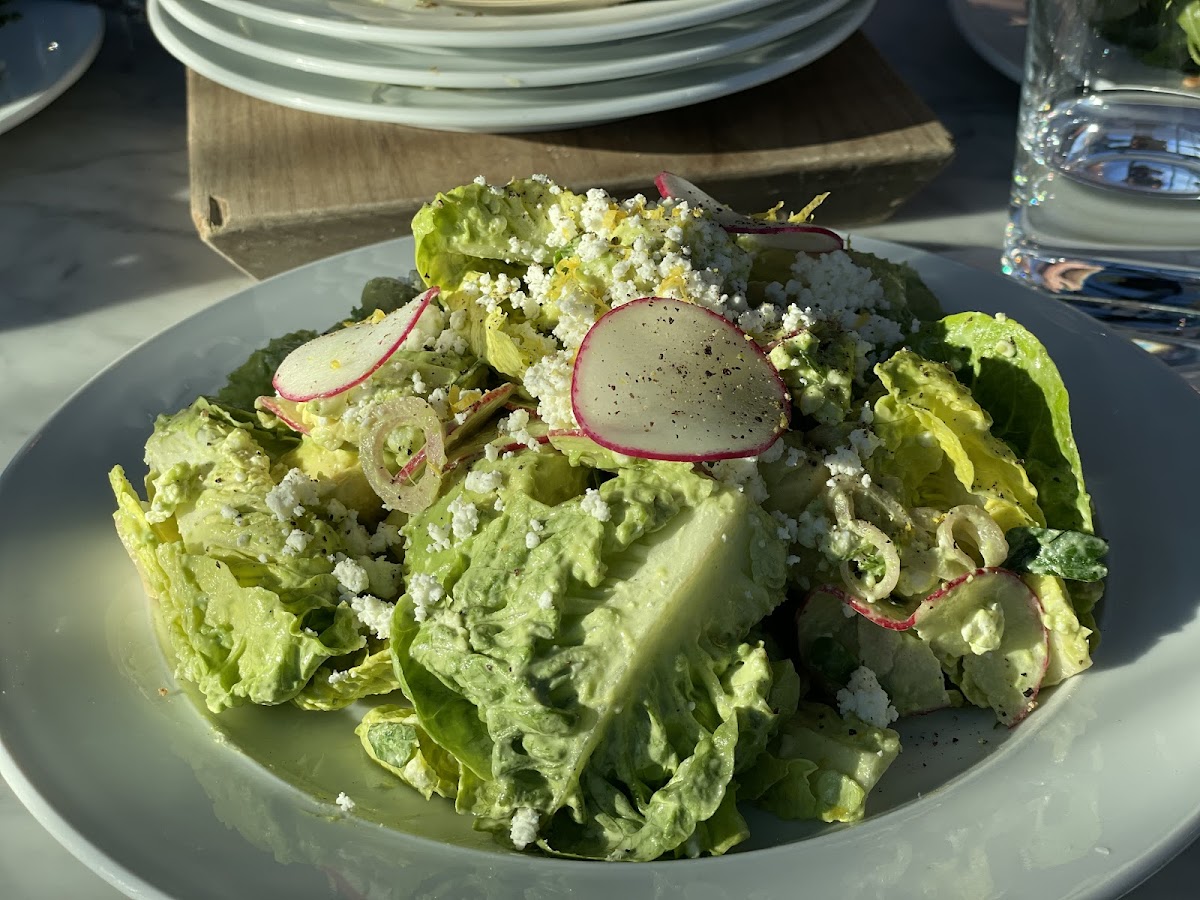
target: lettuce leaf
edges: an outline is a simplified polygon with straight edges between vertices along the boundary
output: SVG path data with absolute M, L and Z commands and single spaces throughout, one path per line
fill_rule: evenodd
M 913 342 L 913 349 L 924 356 L 947 364 L 991 417 L 993 433 L 1007 443 L 1022 460 L 1037 493 L 1040 507 L 1050 527 L 1093 533 L 1092 503 L 1084 484 L 1082 465 L 1072 432 L 1067 391 L 1047 351 L 1035 336 L 1010 318 L 969 312 L 950 316 L 923 329 Z
M 411 552 L 410 586 L 424 576 L 435 577 L 442 596 L 420 604 L 409 594 L 397 607 L 391 642 L 401 679 L 425 738 L 460 761 L 455 805 L 504 838 L 518 810 L 536 811 L 541 849 L 560 855 L 587 858 L 648 860 L 669 854 L 721 853 L 746 835 L 730 791 L 735 771 L 753 764 L 777 724 L 779 705 L 799 691 L 759 644 L 745 640 L 752 627 L 782 599 L 786 551 L 769 516 L 744 496 L 682 466 L 621 471 L 598 489 L 610 516 L 601 522 L 578 499 L 533 496 L 547 479 L 532 479 L 533 493 L 507 488 L 501 514 L 475 503 L 481 521 L 477 533 L 438 553 Z M 413 540 L 445 520 L 446 509 L 431 509 L 406 527 Z M 522 455 L 544 460 L 566 459 L 546 452 Z
M 1058 576 L 1065 579 L 1088 582 L 1098 581 L 1107 577 L 1107 567 L 1102 563 L 1109 547 L 1104 540 L 1085 533 L 1053 529 L 1031 528 L 1013 528 L 1006 533 L 1010 554 L 1003 565 L 1018 572 Z
M 991 433 L 992 419 L 946 366 L 923 358 L 910 350 L 901 350 L 875 368 L 887 394 L 876 401 L 874 427 L 887 452 L 871 457 L 876 471 L 894 478 L 902 485 L 907 507 L 931 506 L 946 510 L 963 502 L 979 501 L 1003 529 L 1024 525 L 1043 525 L 1044 521 L 1034 485 L 1010 447 Z
M 860 820 L 865 813 L 865 798 L 900 752 L 899 735 L 893 730 L 876 728 L 853 716 L 842 717 L 832 708 L 817 703 L 802 702 L 794 716 L 783 723 L 768 748 L 752 770 L 739 778 L 740 793 L 766 810 L 786 819 L 817 819 L 828 822 L 848 822 Z

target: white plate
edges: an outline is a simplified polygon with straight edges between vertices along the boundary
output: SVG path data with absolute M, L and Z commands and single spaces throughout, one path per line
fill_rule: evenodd
M 369 0 L 206 0 L 217 6 L 252 19 L 313 33 L 384 44 L 459 47 L 541 47 L 592 43 L 665 32 L 726 18 L 766 6 L 776 0 L 642 0 L 606 8 L 519 14 L 508 12 L 489 14 L 425 0 L 389 0 L 386 4 Z
M 23 1 L 0 8 L 0 13 L 18 13 L 20 18 L 0 27 L 0 134 L 11 129 L 48 105 L 76 81 L 90 65 L 101 45 L 104 28 L 103 15 L 95 5 L 57 0 Z
M 279 65 L 327 76 L 400 85 L 452 88 L 500 88 L 557 86 L 623 78 L 692 66 L 757 47 L 808 27 L 845 5 L 849 0 L 786 0 L 735 17 L 666 34 L 596 44 L 540 48 L 534 54 L 527 48 L 501 48 L 464 51 L 458 48 L 388 46 L 341 39 L 276 26 L 232 14 L 201 0 L 159 0 L 163 11 L 185 28 L 235 52 Z
M 189 31 L 166 15 L 157 0 L 150 0 L 147 8 L 152 29 L 165 48 L 180 61 L 207 78 L 257 98 L 306 111 L 358 119 L 390 122 L 437 130 L 512 133 L 576 127 L 691 105 L 753 87 L 805 66 L 839 46 L 864 21 L 875 0 L 852 0 L 844 7 L 811 27 L 757 48 L 694 67 L 624 79 L 558 87 L 475 90 L 415 88 L 335 78 L 283 67 L 234 52 Z
M 956 25 L 967 41 L 982 58 L 1000 72 L 1012 80 L 1021 83 L 1023 76 L 1027 15 L 1027 0 L 949 0 L 949 6 Z
M 219 386 L 225 374 L 267 338 L 297 327 L 327 327 L 353 305 L 366 278 L 408 269 L 413 244 L 407 238 L 334 257 L 260 283 L 150 339 L 83 387 L 34 437 L 0 478 L 0 772 L 43 824 L 87 865 L 135 897 L 215 900 L 236 897 L 572 897 L 579 900 L 792 899 L 801 883 L 807 895 L 845 900 L 989 897 L 1090 900 L 1117 897 L 1169 859 L 1196 834 L 1200 791 L 1200 720 L 1193 713 L 1200 684 L 1200 585 L 1195 576 L 1195 511 L 1200 505 L 1194 460 L 1200 441 L 1200 397 L 1171 371 L 1091 318 L 1004 279 L 896 245 L 858 239 L 855 246 L 914 264 L 948 309 L 1003 310 L 1029 326 L 1055 356 L 1071 393 L 1076 433 L 1103 530 L 1111 543 L 1109 592 L 1101 611 L 1102 642 L 1093 669 L 1051 692 L 1035 715 L 1013 731 L 994 728 L 983 711 L 942 711 L 904 723 L 905 750 L 873 798 L 868 819 L 848 828 L 810 829 L 754 815 L 750 849 L 718 859 L 604 866 L 501 852 L 441 802 L 426 803 L 365 759 L 352 736 L 355 713 L 311 714 L 285 708 L 229 710 L 216 725 L 176 688 L 158 649 L 139 582 L 113 531 L 106 469 L 118 462 L 136 477 L 153 418 Z M 342 790 L 359 803 L 351 817 L 331 801 Z

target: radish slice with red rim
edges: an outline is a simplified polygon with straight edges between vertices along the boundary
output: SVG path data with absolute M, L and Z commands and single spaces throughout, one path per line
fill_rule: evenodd
M 734 234 L 754 235 L 758 246 L 802 252 L 821 253 L 843 249 L 844 245 L 841 237 L 831 230 L 818 226 L 799 223 L 774 223 L 744 215 L 717 200 L 686 179 L 664 170 L 656 177 L 655 184 L 663 198 L 684 201 L 709 213 L 715 222 L 727 231 Z
M 844 244 L 840 236 L 828 229 L 816 225 L 784 224 L 749 227 L 732 226 L 725 229 L 731 233 L 751 236 L 756 247 L 764 249 L 778 249 L 797 252 L 814 253 L 825 253 L 843 249 Z
M 968 680 L 993 709 L 1002 723 L 1011 727 L 1026 717 L 1035 707 L 1049 661 L 1048 637 L 1041 600 L 1014 572 L 1000 568 L 981 568 L 950 583 L 924 600 L 916 612 L 914 630 L 943 659 L 961 660 L 962 679 Z
M 445 442 L 441 421 L 431 405 L 419 397 L 402 397 L 379 404 L 372 410 L 373 424 L 364 436 L 360 446 L 360 463 L 370 486 L 383 501 L 385 508 L 413 514 L 426 509 L 437 497 L 446 463 Z M 420 455 L 425 469 L 418 480 L 411 480 L 416 473 L 406 465 L 394 476 L 388 468 L 384 452 L 388 437 L 399 427 L 419 427 L 425 434 L 425 445 L 412 459 Z
M 582 431 L 593 441 L 613 451 L 640 458 L 694 462 L 753 456 L 767 450 L 789 425 L 791 404 L 785 384 L 760 347 L 734 323 L 696 304 L 668 298 L 641 298 L 612 309 L 595 322 L 580 345 L 574 366 L 571 393 L 573 411 Z
M 300 402 L 337 395 L 362 382 L 386 362 L 404 341 L 439 289 L 433 286 L 403 307 L 388 314 L 377 322 L 364 322 L 348 326 L 322 335 L 293 350 L 277 368 L 272 383 L 279 395 L 285 399 Z
M 295 402 L 279 397 L 262 396 L 255 401 L 256 408 L 264 409 L 276 416 L 288 427 L 297 432 L 306 435 L 310 433 L 310 429 L 303 424 L 299 408 Z

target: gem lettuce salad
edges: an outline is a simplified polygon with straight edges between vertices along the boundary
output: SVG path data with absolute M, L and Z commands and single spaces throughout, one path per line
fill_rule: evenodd
M 901 750 L 897 719 L 944 707 L 980 706 L 1011 727 L 1035 709 L 1040 691 L 1088 668 L 1097 630 L 1092 614 L 1106 574 L 1059 374 L 1038 339 L 1011 319 L 974 312 L 945 316 L 913 269 L 857 250 L 807 220 L 814 208 L 744 217 L 667 172 L 657 200 L 571 192 L 540 176 L 494 187 L 480 180 L 439 195 L 413 218 L 416 272 L 367 282 L 360 306 L 327 331 L 284 334 L 253 354 L 216 393 L 157 420 L 146 445 L 145 500 L 115 467 L 116 527 L 157 608 L 180 678 L 195 684 L 214 713 L 243 704 L 292 704 L 313 713 L 354 707 L 361 752 L 429 799 L 438 794 L 507 846 L 572 858 L 632 860 L 723 854 L 749 834 L 739 806 L 751 803 L 782 817 L 846 823 L 863 817 L 869 793 Z

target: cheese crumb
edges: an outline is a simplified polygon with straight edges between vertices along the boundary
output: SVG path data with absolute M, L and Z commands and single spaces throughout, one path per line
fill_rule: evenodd
M 898 720 L 898 714 L 894 706 L 890 704 L 887 693 L 880 685 L 874 672 L 865 666 L 861 666 L 852 673 L 846 688 L 838 691 L 836 696 L 839 712 L 842 716 L 853 714 L 865 722 L 878 728 L 885 728 L 892 722 Z
M 284 554 L 289 556 L 298 554 L 303 552 L 312 539 L 312 535 L 298 529 L 293 529 L 288 535 L 285 541 L 284 548 Z M 240 537 L 239 539 L 239 545 L 241 545 Z
M 479 525 L 479 515 L 475 504 L 465 500 L 460 494 L 449 504 L 448 509 L 452 517 L 451 526 L 454 536 L 457 540 L 463 540 L 474 534 Z
M 611 511 L 608 504 L 600 497 L 598 490 L 588 488 L 581 502 L 581 509 L 600 522 L 607 522 L 611 517 Z
M 430 524 L 427 528 L 427 532 L 431 541 L 430 548 L 431 552 L 439 552 L 450 549 L 451 545 L 450 538 L 450 526 L 441 526 Z
M 355 613 L 360 622 L 369 629 L 381 640 L 387 639 L 389 635 L 394 605 L 369 594 L 363 594 L 350 598 L 349 603 L 351 608 Z
M 514 813 L 511 821 L 510 836 L 512 842 L 517 849 L 523 849 L 538 838 L 539 816 L 537 811 L 528 807 L 520 807 Z
M 553 604 L 554 598 L 553 594 L 549 589 L 541 593 L 538 598 L 538 606 L 542 609 L 547 610 L 553 608 L 554 602 Z
M 279 521 L 287 521 L 293 517 L 303 515 L 307 506 L 315 505 L 319 500 L 318 483 L 306 475 L 298 468 L 292 468 L 277 485 L 268 492 L 265 498 L 266 504 Z
M 491 493 L 496 491 L 503 485 L 503 474 L 497 471 L 487 472 L 472 470 L 466 477 L 464 485 L 466 490 L 476 493 Z
M 340 561 L 335 565 L 333 573 L 345 591 L 352 594 L 358 594 L 368 589 L 369 585 L 368 573 L 361 565 L 352 559 L 347 558 Z
M 341 810 L 347 813 L 354 809 L 356 804 L 348 795 L 340 791 L 335 800 L 336 805 L 341 808 Z
M 441 600 L 445 591 L 435 576 L 424 573 L 415 573 L 410 578 L 407 586 L 409 595 L 414 603 L 414 619 L 418 622 L 424 621 L 431 606 Z

